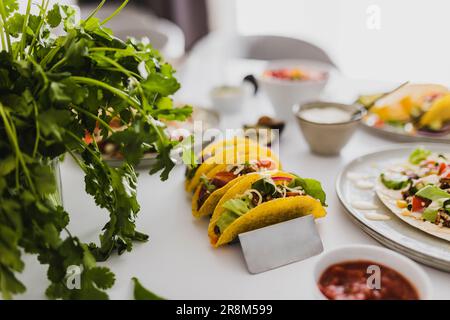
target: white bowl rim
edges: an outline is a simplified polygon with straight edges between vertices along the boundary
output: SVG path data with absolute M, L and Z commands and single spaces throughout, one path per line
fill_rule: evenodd
M 421 278 L 420 280 L 423 284 L 423 291 L 419 291 L 419 296 L 420 300 L 427 300 L 432 299 L 432 285 L 429 277 L 420 265 L 409 258 L 389 249 L 380 246 L 361 244 L 354 244 L 350 245 L 344 245 L 326 251 L 319 256 L 314 265 L 313 274 L 313 281 L 314 293 L 316 297 L 327 300 L 327 299 L 320 290 L 317 284 L 320 276 L 326 268 L 332 265 L 323 266 L 324 262 L 323 261 L 330 256 L 338 254 L 349 250 L 360 249 L 380 253 L 386 256 L 387 260 L 379 263 L 384 265 L 398 272 L 405 277 L 415 286 L 416 290 L 420 290 L 417 285 L 418 281 L 413 279 L 405 274 L 404 270 L 399 270 L 395 267 L 392 267 L 389 259 L 396 259 L 404 263 L 416 273 Z M 340 262 L 353 261 L 357 259 L 347 259 L 343 258 Z M 365 258 L 361 258 L 361 260 L 365 260 Z M 370 261 L 370 258 L 366 259 Z
M 361 122 L 364 117 L 367 113 L 364 107 L 354 103 L 353 104 L 349 104 L 337 102 L 331 102 L 323 100 L 313 100 L 315 101 L 310 101 L 303 103 L 297 103 L 292 106 L 292 111 L 294 116 L 298 119 L 307 123 L 315 125 L 327 126 L 346 125 Z M 300 114 L 303 107 L 308 107 L 315 104 L 323 104 L 323 106 L 317 108 L 326 108 L 325 104 L 326 105 L 340 107 L 354 107 L 355 109 L 354 113 L 360 112 L 357 118 L 351 119 L 347 121 L 341 122 L 326 123 L 316 122 L 304 119 Z

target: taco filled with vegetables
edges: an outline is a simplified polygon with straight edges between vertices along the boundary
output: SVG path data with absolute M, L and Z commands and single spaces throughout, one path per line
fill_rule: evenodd
M 235 165 L 249 163 L 254 160 L 271 159 L 275 162 L 277 169 L 279 166 L 279 161 L 270 148 L 265 147 L 253 142 L 249 143 L 239 144 L 238 145 L 223 149 L 212 156 L 208 158 L 195 169 L 195 173 L 190 177 L 187 177 L 185 188 L 187 192 L 194 192 L 198 186 L 202 181 L 202 177 L 206 176 L 212 170 L 219 165 Z
M 412 152 L 407 162 L 387 169 L 380 176 L 377 183 L 376 192 L 381 201 L 395 214 L 402 220 L 419 229 L 440 238 L 450 241 L 450 153 L 434 153 L 428 150 L 419 148 Z
M 257 160 L 252 158 L 249 162 L 242 164 L 226 164 L 218 165 L 206 175 L 201 176 L 200 183 L 197 187 L 192 200 L 192 214 L 196 217 L 208 216 L 212 214 L 217 204 L 225 193 L 235 184 L 239 182 L 241 178 L 250 173 L 274 170 L 280 169 L 278 161 L 269 157 Z
M 209 224 L 208 233 L 211 243 L 215 247 L 229 243 L 236 239 L 239 234 L 299 217 L 311 214 L 316 218 L 325 217 L 326 196 L 320 183 L 313 179 L 301 178 L 293 174 L 278 171 L 270 173 L 251 173 L 243 177 L 224 194 L 215 208 Z
M 236 137 L 238 136 L 232 138 L 223 140 L 216 141 L 209 144 L 197 155 L 197 163 L 186 167 L 185 177 L 186 179 L 185 185 L 186 189 L 190 181 L 195 175 L 201 164 L 209 158 L 214 157 L 216 154 L 221 153 L 226 149 L 235 147 L 239 145 L 241 146 L 245 146 L 256 145 L 257 143 L 253 140 L 246 137 Z

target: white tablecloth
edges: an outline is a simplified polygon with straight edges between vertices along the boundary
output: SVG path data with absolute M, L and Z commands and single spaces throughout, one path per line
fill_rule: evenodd
M 116 285 L 109 292 L 112 299 L 132 299 L 132 277 L 137 276 L 144 285 L 159 295 L 171 299 L 314 299 L 312 273 L 316 257 L 257 275 L 248 274 L 239 245 L 226 246 L 216 250 L 210 246 L 207 234 L 207 220 L 195 220 L 190 213 L 190 201 L 183 188 L 184 168 L 179 166 L 173 170 L 168 181 L 162 183 L 157 176 L 150 176 L 145 172 L 140 173 L 138 195 L 142 210 L 137 221 L 138 229 L 150 235 L 150 242 L 142 244 L 135 244 L 134 250 L 121 256 L 113 255 L 106 264 L 116 273 Z M 295 123 L 290 123 L 281 141 L 280 155 L 284 168 L 306 177 L 316 178 L 322 182 L 328 197 L 328 216 L 316 222 L 326 250 L 349 244 L 379 244 L 352 222 L 339 202 L 335 192 L 335 179 L 342 168 L 355 157 L 392 143 L 370 135 L 360 128 L 339 157 L 325 158 L 311 154 Z M 65 207 L 71 215 L 70 230 L 84 241 L 98 241 L 98 235 L 107 218 L 107 213 L 97 208 L 92 200 L 84 191 L 83 174 L 69 158 L 61 167 Z M 371 81 L 352 80 L 333 75 L 324 95 L 328 99 L 351 102 L 358 92 L 368 92 L 381 89 L 392 88 L 392 84 L 384 84 Z M 26 271 L 19 277 L 27 286 L 28 292 L 20 298 L 44 298 L 44 291 L 48 284 L 46 277 L 46 267 L 39 264 L 34 256 L 26 256 Z M 273 112 L 263 94 L 249 100 L 243 113 L 236 115 L 228 115 L 222 119 L 222 128 L 235 128 L 245 123 L 254 121 L 261 115 Z M 201 74 L 197 75 L 191 77 L 183 83 L 184 88 L 177 98 L 186 101 L 207 104 L 204 87 L 200 88 L 200 82 L 207 83 Z M 431 279 L 435 298 L 450 299 L 450 278 L 449 274 L 423 266 Z

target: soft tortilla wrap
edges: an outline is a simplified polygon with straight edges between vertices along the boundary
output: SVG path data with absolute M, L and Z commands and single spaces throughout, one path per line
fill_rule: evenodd
M 408 216 L 403 214 L 405 209 L 399 208 L 397 205 L 397 200 L 402 200 L 401 190 L 397 190 L 399 191 L 388 189 L 381 181 L 379 178 L 376 183 L 376 193 L 378 197 L 385 206 L 400 219 L 412 226 L 427 233 L 437 237 L 445 240 L 450 241 L 450 228 L 441 227 L 432 223 L 428 221 L 424 221 L 413 216 L 412 215 Z

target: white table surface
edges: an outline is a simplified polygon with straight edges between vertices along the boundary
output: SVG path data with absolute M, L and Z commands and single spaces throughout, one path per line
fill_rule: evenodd
M 109 293 L 112 299 L 132 299 L 132 277 L 137 276 L 144 285 L 159 295 L 171 299 L 314 299 L 312 272 L 317 257 L 312 258 L 257 275 L 252 275 L 248 273 L 238 244 L 215 249 L 211 247 L 207 234 L 207 220 L 196 220 L 191 216 L 190 201 L 183 188 L 184 168 L 178 165 L 172 172 L 168 181 L 162 183 L 158 178 L 141 171 L 139 179 L 138 194 L 141 210 L 137 222 L 138 230 L 149 234 L 151 240 L 145 244 L 136 243 L 132 252 L 120 256 L 114 255 L 105 263 L 116 275 L 116 283 Z M 328 196 L 328 216 L 316 222 L 326 251 L 339 246 L 351 244 L 380 245 L 353 223 L 341 205 L 335 193 L 335 179 L 342 168 L 354 158 L 392 143 L 370 135 L 360 128 L 338 157 L 325 158 L 311 154 L 295 123 L 289 123 L 280 145 L 280 157 L 284 168 L 306 177 L 311 177 L 321 181 Z M 83 174 L 69 158 L 61 167 L 65 208 L 71 215 L 70 231 L 86 242 L 96 241 L 101 228 L 107 220 L 107 213 L 96 207 L 94 201 L 84 191 Z M 393 86 L 370 81 L 353 80 L 333 75 L 324 95 L 329 100 L 352 102 L 358 92 L 368 92 Z M 44 291 L 48 284 L 46 277 L 46 267 L 38 264 L 36 257 L 26 255 L 26 269 L 20 278 L 27 286 L 27 293 L 17 298 L 34 299 L 45 298 Z M 245 107 L 247 112 L 222 118 L 221 128 L 237 128 L 244 123 L 255 121 L 260 115 L 272 113 L 265 96 L 261 94 L 256 98 L 250 99 Z M 207 99 L 204 93 L 206 80 L 200 75 L 182 84 L 184 88 L 177 98 L 185 101 L 206 104 Z M 434 297 L 440 299 L 450 299 L 450 274 L 423 266 L 432 281 Z

